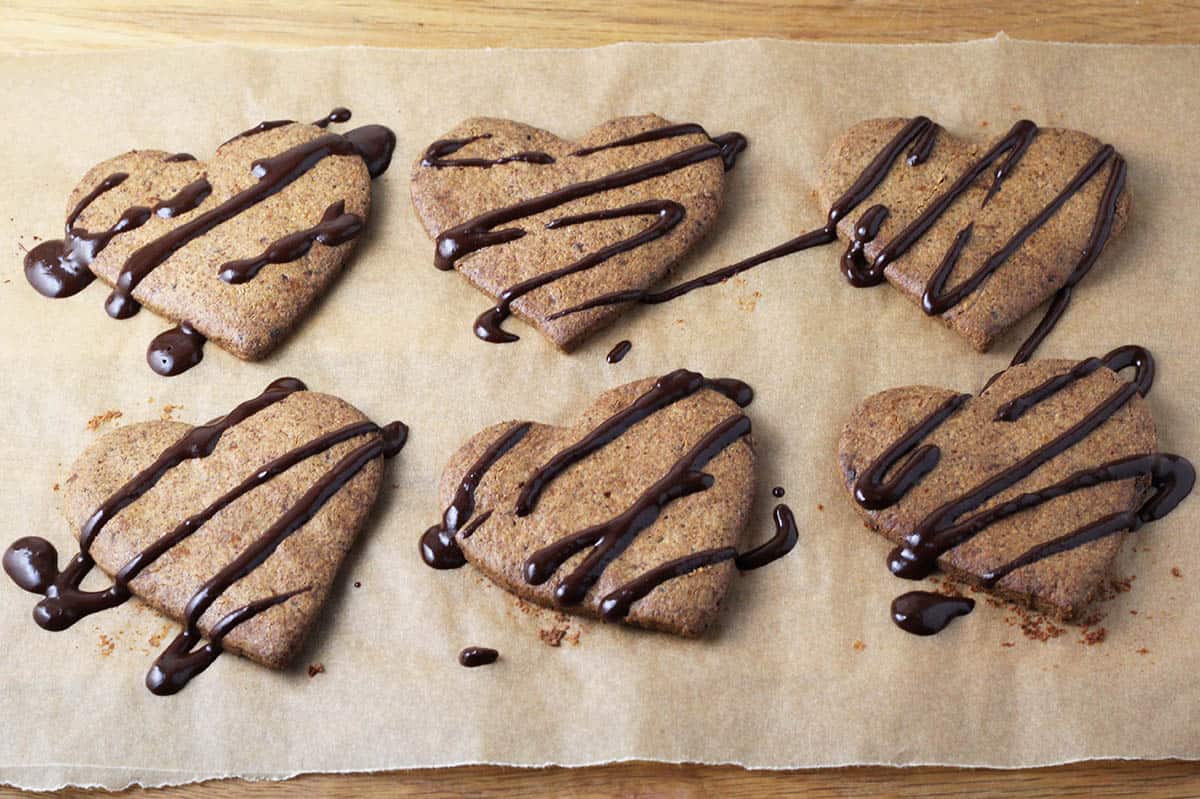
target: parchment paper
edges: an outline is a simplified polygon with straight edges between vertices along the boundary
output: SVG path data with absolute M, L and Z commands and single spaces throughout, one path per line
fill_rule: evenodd
M 927 382 L 970 391 L 1005 364 L 1034 318 L 982 357 L 887 286 L 856 291 L 840 276 L 833 247 L 796 255 L 666 306 L 639 308 L 569 358 L 515 321 L 520 343 L 493 347 L 473 338 L 470 322 L 488 302 L 460 278 L 432 268 L 433 248 L 409 206 L 407 167 L 426 144 L 466 115 L 503 115 L 572 136 L 611 116 L 651 111 L 749 135 L 752 145 L 731 175 L 726 208 L 711 237 L 688 258 L 679 274 L 695 275 L 817 226 L 825 213 L 813 197 L 819 158 L 841 128 L 868 116 L 930 114 L 956 133 L 996 134 L 1020 117 L 1088 130 L 1126 155 L 1135 210 L 1129 230 L 1110 246 L 1041 356 L 1082 357 L 1135 341 L 1152 348 L 1160 370 L 1150 401 L 1166 450 L 1200 458 L 1200 433 L 1195 422 L 1200 171 L 1196 154 L 1198 49 L 1045 45 L 999 39 L 958 45 L 878 47 L 748 41 L 694 46 L 625 46 L 579 51 L 426 52 L 353 49 L 272 52 L 213 48 L 0 59 L 4 84 L 0 328 L 5 540 L 40 533 L 73 550 L 52 487 L 81 449 L 110 425 L 157 418 L 166 403 L 194 423 L 217 415 L 285 373 L 350 400 L 379 422 L 400 418 L 412 425 L 412 437 L 304 655 L 292 670 L 277 674 L 228 655 L 175 698 L 148 694 L 142 677 L 172 626 L 135 601 L 52 635 L 29 620 L 33 598 L 0 579 L 0 780 L 24 786 L 167 784 L 227 775 L 272 779 L 309 771 L 349 771 L 476 763 L 577 765 L 625 759 L 735 763 L 764 768 L 881 763 L 1031 766 L 1084 758 L 1200 756 L 1199 497 L 1128 545 L 1116 569 L 1133 587 L 1104 605 L 1106 641 L 1088 647 L 1075 629 L 1045 643 L 1025 638 L 1007 610 L 985 604 L 934 640 L 905 635 L 887 620 L 888 601 L 906 587 L 884 568 L 885 542 L 866 531 L 835 480 L 834 445 L 849 408 L 867 394 L 896 385 Z M 748 538 L 769 535 L 770 487 L 783 484 L 802 531 L 798 549 L 784 561 L 736 580 L 716 630 L 690 642 L 526 610 L 471 570 L 432 572 L 417 558 L 416 537 L 439 516 L 434 483 L 454 447 L 482 426 L 513 417 L 564 423 L 601 389 L 682 366 L 749 381 L 758 394 L 750 410 L 761 452 L 760 495 Z M 21 277 L 22 249 L 60 231 L 66 194 L 92 163 L 134 147 L 185 150 L 204 158 L 226 137 L 264 118 L 316 118 L 338 103 L 352 107 L 356 123 L 385 122 L 400 138 L 394 166 L 377 184 L 371 226 L 342 280 L 271 360 L 246 365 L 210 345 L 202 366 L 172 381 L 153 376 L 143 361 L 146 342 L 166 324 L 148 311 L 121 323 L 104 316 L 100 285 L 66 301 L 38 297 Z M 463 645 L 496 646 L 503 658 L 491 668 L 461 669 L 454 659 Z M 620 365 L 606 365 L 603 354 L 622 337 L 635 345 Z M 92 432 L 87 420 L 112 408 L 124 415 Z

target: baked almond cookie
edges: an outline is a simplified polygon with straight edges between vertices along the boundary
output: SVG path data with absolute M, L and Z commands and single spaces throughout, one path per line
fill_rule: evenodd
M 147 686 L 156 694 L 175 693 L 226 649 L 272 668 L 284 668 L 299 651 L 326 598 L 343 557 L 351 547 L 378 494 L 385 460 L 401 451 L 408 431 L 399 421 L 380 428 L 340 398 L 308 391 L 301 381 L 284 377 L 224 416 L 198 427 L 174 421 L 155 421 L 117 428 L 81 454 L 63 484 L 64 515 L 77 532 L 79 551 L 60 572 L 55 547 L 44 538 L 28 537 L 14 542 L 4 554 L 3 568 L 22 589 L 45 596 L 34 609 L 34 621 L 48 630 L 64 630 L 85 617 L 136 596 L 185 627 L 159 657 L 147 677 Z M 106 590 L 83 590 L 80 585 L 96 563 L 114 579 Z
M 1041 129 L 1027 119 L 1017 122 L 1005 135 L 985 146 L 954 137 L 927 118 L 877 119 L 856 124 L 835 142 L 823 167 L 821 193 L 829 208 L 825 225 L 742 260 L 665 289 L 614 291 L 556 313 L 560 317 L 633 301 L 657 305 L 792 253 L 845 240 L 841 271 L 852 285 L 865 288 L 888 280 L 983 352 L 999 335 L 1049 299 L 1044 319 L 1017 351 L 1013 364 L 1028 360 L 1068 307 L 1074 287 L 1088 274 L 1109 239 L 1124 227 L 1129 211 L 1125 161 L 1113 147 L 1075 130 Z
M 413 165 L 411 190 L 414 208 L 429 234 L 436 239 L 435 265 L 442 270 L 456 269 L 497 304 L 475 320 L 475 335 L 488 342 L 512 342 L 518 338 L 501 326 L 514 313 L 567 352 L 622 311 L 617 303 L 566 314 L 561 312 L 599 296 L 648 289 L 668 275 L 675 264 L 711 227 L 722 205 L 726 174 L 747 144 L 742 134 L 730 133 L 712 139 L 699 124 L 673 124 L 655 114 L 615 119 L 597 126 L 575 143 L 522 123 L 492 118 L 470 118 L 430 145 Z
M 27 253 L 24 273 L 34 288 L 47 297 L 70 297 L 98 278 L 113 287 L 104 307 L 112 318 L 126 319 L 143 306 L 180 324 L 153 341 L 146 358 L 156 373 L 175 375 L 199 362 L 204 341 L 210 340 L 242 359 L 259 360 L 275 348 L 340 272 L 366 222 L 373 179 L 387 169 L 395 145 L 395 135 L 385 127 L 370 124 L 340 135 L 326 129 L 331 123 L 348 121 L 351 112 L 339 108 L 311 125 L 284 120 L 263 122 L 219 146 L 212 160 L 202 163 L 189 154 L 149 150 L 134 150 L 92 167 L 69 197 L 65 239 L 44 242 Z
M 1184 457 L 1156 452 L 1156 431 L 1145 396 L 1151 388 L 1154 366 L 1148 351 L 1129 345 L 1085 361 L 1039 360 L 1012 367 L 994 377 L 977 397 L 925 385 L 891 389 L 868 398 L 854 411 L 839 440 L 838 459 L 842 481 L 869 525 L 895 544 L 888 565 L 897 576 L 920 580 L 939 567 L 955 578 L 1068 622 L 1078 619 L 1106 578 L 1126 533 L 1167 514 L 1192 490 L 1195 471 Z M 900 598 L 893 607 L 897 622 L 914 632 L 935 632 L 922 619 L 939 629 L 956 614 L 935 619 L 941 599 L 919 592 Z M 1118 373 L 1127 368 L 1136 372 L 1127 382 Z M 958 600 L 951 609 L 970 610 Z
M 783 504 L 775 507 L 776 536 L 750 552 L 737 553 L 756 489 L 750 419 L 740 410 L 752 400 L 752 390 L 739 380 L 710 380 L 695 372 L 680 370 L 659 378 L 636 381 L 605 392 L 570 426 L 560 427 L 528 422 L 507 422 L 490 427 L 468 440 L 453 457 L 442 474 L 439 494 L 446 508 L 441 521 L 421 537 L 421 556 L 434 568 L 456 568 L 468 560 L 501 587 L 539 605 L 692 637 L 700 635 L 716 618 L 734 569 L 754 569 L 785 555 L 797 542 L 793 513 Z

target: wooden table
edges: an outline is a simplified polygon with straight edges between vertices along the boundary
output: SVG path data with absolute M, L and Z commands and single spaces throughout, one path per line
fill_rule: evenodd
M 1200 5 L 1149 0 L 1139 3 L 1005 1 L 1002 9 L 960 0 L 925 2 L 816 2 L 798 6 L 779 0 L 656 0 L 636 3 L 548 0 L 503 3 L 486 0 L 441 0 L 423 3 L 372 3 L 361 0 L 305 0 L 302 13 L 288 0 L 233 2 L 210 0 L 154 0 L 150 2 L 83 1 L 73 8 L 51 7 L 43 0 L 4 0 L 0 38 L 9 48 L 47 52 L 220 42 L 267 46 L 366 45 L 405 47 L 591 46 L 629 40 L 690 41 L 757 36 L 869 42 L 951 41 L 990 36 L 1001 30 L 1015 38 L 1093 42 L 1154 43 L 1200 43 Z M 573 770 L 470 767 L 363 775 L 313 775 L 282 783 L 215 782 L 151 792 L 160 798 L 360 796 L 672 796 L 717 795 L 728 797 L 802 794 L 814 797 L 898 796 L 1113 797 L 1133 794 L 1160 799 L 1200 796 L 1200 762 L 1086 762 L 1055 768 L 1013 771 L 919 768 L 859 768 L 752 773 L 738 768 L 634 763 Z M 60 796 L 95 796 L 89 791 L 66 790 Z M 21 795 L 0 787 L 0 797 Z

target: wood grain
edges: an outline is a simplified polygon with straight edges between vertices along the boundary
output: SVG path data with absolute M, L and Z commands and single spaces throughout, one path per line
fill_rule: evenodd
M 1016 38 L 1087 42 L 1156 43 L 1200 43 L 1200 5 L 1157 1 L 1119 3 L 1018 0 L 990 4 L 951 0 L 931 2 L 853 2 L 792 4 L 781 0 L 655 0 L 648 2 L 440 0 L 422 3 L 332 0 L 298 3 L 287 0 L 110 2 L 99 0 L 51 5 L 42 0 L 4 0 L 0 18 L 0 38 L 6 49 L 51 52 L 173 45 L 207 42 L 290 47 L 357 44 L 400 47 L 579 47 L 626 41 L 696 41 L 754 36 L 868 42 L 953 41 L 990 36 L 1001 30 Z M 310 775 L 282 783 L 250 783 L 231 779 L 158 791 L 132 790 L 119 795 L 183 799 L 230 797 L 398 797 L 689 796 L 766 797 L 802 794 L 809 797 L 1114 797 L 1134 794 L 1155 799 L 1200 797 L 1200 763 L 1108 761 L 1020 771 L 926 768 L 857 768 L 754 773 L 732 767 L 631 763 L 580 769 L 515 769 L 482 766 L 363 775 Z M 96 797 L 98 793 L 70 789 L 55 794 L 62 797 Z M 29 795 L 0 787 L 0 799 Z

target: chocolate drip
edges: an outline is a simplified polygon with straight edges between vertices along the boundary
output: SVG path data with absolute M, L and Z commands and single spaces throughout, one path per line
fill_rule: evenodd
M 383 125 L 366 125 L 349 131 L 343 135 L 354 147 L 367 166 L 370 178 L 376 178 L 383 174 L 389 166 L 395 149 L 396 139 L 394 132 Z
M 539 274 L 513 286 L 501 293 L 498 304 L 478 317 L 473 328 L 476 336 L 491 343 L 507 343 L 516 341 L 519 337 L 503 330 L 500 325 L 511 313 L 511 305 L 518 298 L 536 289 L 567 276 L 590 269 L 617 255 L 636 248 L 665 235 L 683 220 L 686 213 L 684 206 L 669 200 L 653 200 L 612 209 L 608 209 L 559 218 L 547 223 L 547 229 L 558 229 L 588 222 L 638 216 L 654 216 L 653 222 L 635 234 L 598 250 L 564 267 Z
M 955 618 L 969 614 L 974 609 L 975 603 L 974 599 L 963 597 L 952 597 L 925 591 L 912 591 L 899 596 L 894 599 L 891 606 L 891 616 L 894 623 L 903 630 L 916 635 L 925 636 L 936 634 L 947 627 Z
M 889 556 L 889 567 L 897 576 L 919 580 L 934 571 L 940 556 L 968 541 L 994 523 L 1058 497 L 1102 483 L 1142 477 L 1149 478 L 1154 490 L 1136 511 L 1114 514 L 1083 526 L 1069 534 L 1037 546 L 1011 562 L 994 569 L 982 579 L 988 588 L 1016 569 L 1123 530 L 1134 531 L 1169 512 L 1192 490 L 1195 472 L 1188 460 L 1168 454 L 1134 456 L 1110 461 L 1091 469 L 1081 470 L 1059 482 L 1036 491 L 1027 492 L 978 512 L 979 508 L 1091 434 L 1136 396 L 1149 392 L 1155 371 L 1152 357 L 1144 348 L 1128 346 L 1115 349 L 1102 358 L 1090 358 L 1014 398 L 998 408 L 995 421 L 1014 422 L 1029 410 L 1103 366 L 1116 371 L 1135 367 L 1135 376 L 1067 430 L 961 496 L 947 502 L 927 515 Z M 881 482 L 884 474 L 965 402 L 965 396 L 954 397 L 911 429 L 864 470 L 855 485 L 855 498 L 865 507 L 875 510 L 895 504 L 936 465 L 939 450 L 935 445 L 921 445 L 888 483 Z
M 287 125 L 296 124 L 296 120 L 286 119 L 274 120 L 264 121 L 232 137 L 221 144 L 222 147 L 229 144 L 234 141 L 253 136 L 257 134 L 282 127 Z
M 542 195 L 487 212 L 444 231 L 437 238 L 435 266 L 444 271 L 451 270 L 459 259 L 481 249 L 512 241 L 525 235 L 522 228 L 496 228 L 561 206 L 569 202 L 603 192 L 621 188 L 659 177 L 715 157 L 720 157 L 729 165 L 744 145 L 744 139 L 721 138 L 680 151 L 669 156 L 599 178 L 575 183 Z
M 606 362 L 610 364 L 616 364 L 623 360 L 625 356 L 629 353 L 632 347 L 632 343 L 628 340 L 622 340 L 613 347 L 606 356 Z
M 657 520 L 664 507 L 675 500 L 710 488 L 714 482 L 714 477 L 701 471 L 708 462 L 740 438 L 750 433 L 751 425 L 748 417 L 740 414 L 725 420 L 712 429 L 659 480 L 643 492 L 628 509 L 610 520 L 587 528 L 557 541 L 533 553 L 525 562 L 523 572 L 527 584 L 538 585 L 547 582 L 567 559 L 586 549 L 591 550 L 575 569 L 560 581 L 554 591 L 555 600 L 562 605 L 572 605 L 582 601 L 611 562 L 622 554 L 637 536 Z
M 785 496 L 785 489 L 781 486 L 775 486 L 772 490 L 772 495 L 776 498 L 781 498 Z
M 203 355 L 203 346 L 207 339 L 188 323 L 184 322 L 157 335 L 150 343 L 146 355 L 149 366 L 156 373 L 163 376 L 173 376 L 183 373 L 201 362 Z
M 357 143 L 336 134 L 327 134 L 297 145 L 275 156 L 255 161 L 252 170 L 258 182 L 205 212 L 176 227 L 133 252 L 124 265 L 106 304 L 109 315 L 115 318 L 127 318 L 137 312 L 139 305 L 132 296 L 139 283 L 174 253 L 195 239 L 282 190 L 304 175 L 324 158 L 335 155 L 360 155 L 367 158 Z
M 493 663 L 498 659 L 499 655 L 497 650 L 489 648 L 472 646 L 462 649 L 458 657 L 460 665 L 470 668 L 486 665 Z
M 345 202 L 340 200 L 330 204 L 319 223 L 308 229 L 290 234 L 274 242 L 257 257 L 226 262 L 219 271 L 220 279 L 231 284 L 242 284 L 256 277 L 260 270 L 267 265 L 295 261 L 308 253 L 315 241 L 330 247 L 344 244 L 357 236 L 363 227 L 363 219 L 357 215 L 345 212 Z
M 169 156 L 163 159 L 165 163 L 184 162 L 192 161 L 196 160 L 194 155 L 185 152 L 181 152 Z
M 470 521 L 475 509 L 475 492 L 486 473 L 528 434 L 533 424 L 527 422 L 515 425 L 503 434 L 484 451 L 463 477 L 451 503 L 445 510 L 440 524 L 430 527 L 420 538 L 420 550 L 425 564 L 438 569 L 458 568 L 465 564 L 465 559 L 455 539 L 455 534 L 462 530 L 462 537 L 466 537 L 483 522 L 479 521 L 468 529 L 463 527 Z
M 237 626 L 248 621 L 263 612 L 309 590 L 305 587 L 256 601 L 230 612 L 214 625 L 208 642 L 198 649 L 193 649 L 202 639 L 198 630 L 187 629 L 176 637 L 156 660 L 146 678 L 147 688 L 153 693 L 161 696 L 172 695 L 183 689 L 194 677 L 209 667 L 223 651 L 223 639 Z
M 273 553 L 281 543 L 302 527 L 335 495 L 369 463 L 379 457 L 397 454 L 407 436 L 407 428 L 397 421 L 380 430 L 381 435 L 355 448 L 311 486 L 306 493 L 248 547 L 210 579 L 190 598 L 185 611 L 185 628 L 158 659 L 147 676 L 147 685 L 152 692 L 161 695 L 176 693 L 190 679 L 209 665 L 221 649 L 220 642 L 230 630 L 260 612 L 291 597 L 286 594 L 271 598 L 228 615 L 218 623 L 208 644 L 199 650 L 192 649 L 201 638 L 199 623 L 204 614 L 229 587 L 253 571 Z
M 633 603 L 645 597 L 665 582 L 691 573 L 700 569 L 733 559 L 738 555 L 734 547 L 723 547 L 700 551 L 666 562 L 643 573 L 608 594 L 601 600 L 600 607 L 601 616 L 607 621 L 620 621 L 628 615 Z
M 527 480 L 517 500 L 516 512 L 519 517 L 529 515 L 535 508 L 542 491 L 563 472 L 576 463 L 615 440 L 634 425 L 658 411 L 703 389 L 717 390 L 744 408 L 751 401 L 753 393 L 745 383 L 731 379 L 711 380 L 698 373 L 681 369 L 657 379 L 653 387 L 637 398 L 633 403 L 611 416 L 587 434 L 583 439 L 559 452 Z
M 438 140 L 432 143 L 426 150 L 421 163 L 423 167 L 432 168 L 463 167 L 488 168 L 493 166 L 516 162 L 544 165 L 555 163 L 555 159 L 547 153 L 536 151 L 524 151 L 494 159 L 476 158 L 447 158 L 469 144 L 478 141 L 492 138 L 492 134 L 482 134 L 467 138 Z
M 130 176 L 126 173 L 117 172 L 108 176 L 79 201 L 67 217 L 64 239 L 44 241 L 25 254 L 24 271 L 29 283 L 43 296 L 58 298 L 72 296 L 90 284 L 96 278 L 89 268 L 94 258 L 117 234 L 139 227 L 149 219 L 150 210 L 140 206 L 128 209 L 108 230 L 94 234 L 74 226 L 78 218 L 98 197 L 122 184 Z
M 175 195 L 169 199 L 161 202 L 154 206 L 153 210 L 156 215 L 163 218 L 171 218 L 193 210 L 203 203 L 212 192 L 212 186 L 204 176 L 186 185 Z
M 842 257 L 842 265 L 843 273 L 850 284 L 856 287 L 865 287 L 878 284 L 883 281 L 883 273 L 872 270 L 865 259 L 864 246 L 875 239 L 889 212 L 888 207 L 878 204 L 869 208 L 860 218 L 854 230 L 851 241 Z
M 792 510 L 785 504 L 781 503 L 774 506 L 773 515 L 775 533 L 771 539 L 748 551 L 737 555 L 735 566 L 741 571 L 748 571 L 760 568 L 785 556 L 793 549 L 798 540 L 798 530 Z
M 343 123 L 349 121 L 352 115 L 351 111 L 347 108 L 343 107 L 334 107 L 326 116 L 311 123 L 315 126 L 321 128 L 326 128 L 333 123 Z
M 2 561 L 3 569 L 18 587 L 30 593 L 45 594 L 59 573 L 57 562 L 58 554 L 56 549 L 48 540 L 38 537 L 23 537 L 12 543 L 5 551 Z

